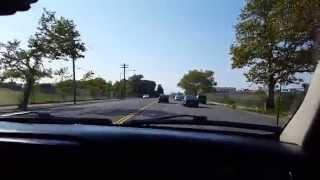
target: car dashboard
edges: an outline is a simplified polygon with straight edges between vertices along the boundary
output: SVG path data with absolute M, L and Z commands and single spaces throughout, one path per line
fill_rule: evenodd
M 67 175 L 77 176 L 102 177 L 114 176 L 119 177 L 125 176 L 147 178 L 192 178 L 201 179 L 205 178 L 218 179 L 306 179 L 310 169 L 308 157 L 299 146 L 285 143 L 281 143 L 276 140 L 236 135 L 227 135 L 209 132 L 192 132 L 170 129 L 145 128 L 113 126 L 32 124 L 0 122 L 0 149 L 2 153 L 2 160 L 1 167 L 3 175 L 14 176 L 39 176 L 43 174 L 63 177 Z

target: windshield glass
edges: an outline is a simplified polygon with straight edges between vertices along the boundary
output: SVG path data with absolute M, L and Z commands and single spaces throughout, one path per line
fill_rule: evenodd
M 317 0 L 308 0 L 303 3 L 293 0 L 241 0 L 237 1 L 193 0 L 186 1 L 176 0 L 110 0 L 106 1 L 92 0 L 67 1 L 39 0 L 27 11 L 4 16 L 0 16 L 0 113 L 6 117 L 16 116 L 23 111 L 46 112 L 58 117 L 75 117 L 108 118 L 115 124 L 124 124 L 130 121 L 180 115 L 206 116 L 208 121 L 223 121 L 283 127 L 288 122 L 299 107 L 307 92 L 317 63 L 315 56 L 317 34 L 319 25 L 319 4 Z

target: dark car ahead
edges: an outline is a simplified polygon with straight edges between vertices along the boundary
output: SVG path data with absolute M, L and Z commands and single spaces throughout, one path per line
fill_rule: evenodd
M 188 95 L 186 96 L 185 96 L 183 101 L 183 105 L 189 107 L 199 107 L 199 102 L 197 97 L 195 96 Z
M 158 101 L 158 103 L 169 103 L 169 96 L 165 95 L 160 95 Z
M 198 95 L 197 98 L 199 103 L 203 104 L 207 104 L 207 96 L 202 95 Z

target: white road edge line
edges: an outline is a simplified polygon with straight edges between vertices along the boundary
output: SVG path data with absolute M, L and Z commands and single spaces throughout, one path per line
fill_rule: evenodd
M 32 112 L 30 111 L 19 111 L 21 112 L 7 113 L 0 115 L 2 117 L 8 117 L 17 115 L 21 115 L 26 114 Z

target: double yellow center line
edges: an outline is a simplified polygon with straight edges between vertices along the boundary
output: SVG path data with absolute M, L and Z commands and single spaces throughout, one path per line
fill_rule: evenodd
M 114 122 L 114 124 L 122 124 L 130 119 L 144 111 L 146 109 L 150 107 L 156 103 L 156 101 L 155 101 L 153 102 L 152 102 L 145 106 L 141 108 L 136 112 L 132 113 L 130 113 L 127 115 Z

